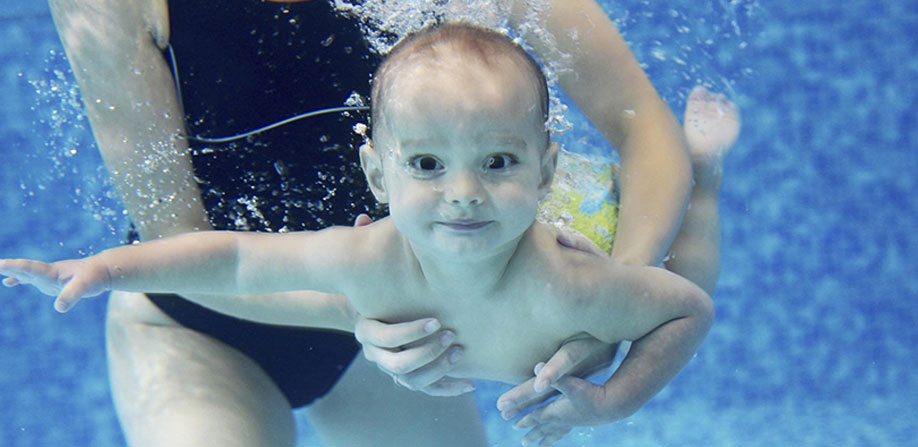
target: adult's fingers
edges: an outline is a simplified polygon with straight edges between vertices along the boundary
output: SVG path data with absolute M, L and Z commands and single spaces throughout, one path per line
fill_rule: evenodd
M 588 374 L 608 366 L 614 358 L 615 349 L 611 346 L 591 337 L 575 339 L 568 341 L 545 363 L 538 364 L 534 369 L 535 377 L 517 386 L 500 396 L 497 406 L 505 420 L 509 420 L 531 407 L 539 404 L 557 393 L 550 387 L 569 374 Z
M 357 227 L 368 225 L 373 222 L 372 218 L 368 215 L 362 213 L 355 218 L 354 226 Z
M 364 356 L 369 360 L 391 375 L 405 375 L 415 371 L 420 378 L 407 378 L 408 382 L 415 387 L 424 386 L 444 376 L 451 368 L 460 353 L 458 347 L 453 347 L 451 352 L 445 354 L 454 339 L 454 334 L 450 331 L 443 331 L 442 333 L 434 334 L 420 341 L 403 347 L 385 348 L 363 342 Z M 436 362 L 443 356 L 443 362 Z
M 557 234 L 556 238 L 557 242 L 564 246 L 592 254 L 603 256 L 608 256 L 608 253 L 606 253 L 593 242 L 581 234 L 565 229 L 561 229 Z
M 395 350 L 382 348 L 368 344 L 363 344 L 363 350 L 365 358 L 374 363 L 382 370 L 391 375 L 402 375 L 410 373 L 428 365 L 440 356 L 446 348 L 438 341 L 433 341 L 403 350 Z
M 359 318 L 355 327 L 355 335 L 358 341 L 365 345 L 371 345 L 382 348 L 399 348 L 411 344 L 431 335 L 441 327 L 440 321 L 432 318 L 422 319 L 401 323 L 386 323 L 376 320 L 364 318 Z
M 522 445 L 528 446 L 551 447 L 567 434 L 571 431 L 571 427 L 567 426 L 552 424 L 541 424 L 533 427 L 522 439 Z
M 553 446 L 571 431 L 571 427 L 561 426 L 551 426 L 551 430 L 546 430 L 547 432 L 544 437 L 540 444 L 540 447 L 549 447 Z
M 428 394 L 437 395 L 444 395 L 441 393 L 456 393 L 461 394 L 472 390 L 466 390 L 465 387 L 455 387 L 449 382 L 441 384 L 439 387 L 433 387 L 433 384 L 439 383 L 453 368 L 462 355 L 462 348 L 458 346 L 453 346 L 436 358 L 417 368 L 407 373 L 393 373 L 396 382 L 410 389 L 424 392 Z
M 614 358 L 615 350 L 613 346 L 591 337 L 575 339 L 565 342 L 553 356 L 539 368 L 537 364 L 535 381 L 533 385 L 535 392 L 543 392 L 567 374 L 589 373 L 605 367 L 611 364 Z
M 558 394 L 555 390 L 550 388 L 537 393 L 534 389 L 535 378 L 531 378 L 501 395 L 498 399 L 497 403 L 497 407 L 500 412 L 503 419 L 509 420 L 531 407 L 540 404 L 553 395 Z
M 585 380 L 568 376 L 559 380 L 554 386 L 563 396 L 529 413 L 514 424 L 515 429 L 524 429 L 547 424 L 567 426 L 594 425 L 603 421 L 603 415 L 597 406 L 597 400 L 602 398 L 596 394 L 601 393 L 601 387 Z
M 439 380 L 429 385 L 418 390 L 419 391 L 432 396 L 445 397 L 451 397 L 461 395 L 475 390 L 474 384 L 472 381 L 447 377 L 444 377 Z

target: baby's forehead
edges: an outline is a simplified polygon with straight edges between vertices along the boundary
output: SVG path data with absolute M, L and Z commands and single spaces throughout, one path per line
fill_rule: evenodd
M 406 58 L 403 62 L 393 67 L 384 97 L 385 105 L 383 109 L 390 113 L 394 104 L 405 105 L 421 103 L 464 104 L 469 108 L 484 108 L 501 105 L 509 101 L 514 102 L 516 106 L 529 108 L 530 103 L 539 104 L 539 82 L 520 68 L 520 64 L 511 57 L 493 57 L 486 60 L 474 57 L 465 57 L 461 54 L 446 54 L 435 58 L 417 57 Z

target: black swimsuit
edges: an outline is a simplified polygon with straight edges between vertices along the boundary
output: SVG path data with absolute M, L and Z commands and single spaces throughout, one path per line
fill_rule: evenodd
M 171 39 L 189 135 L 220 137 L 240 133 L 304 112 L 342 105 L 353 92 L 368 98 L 370 75 L 379 61 L 369 53 L 355 22 L 336 15 L 327 1 L 311 1 L 284 5 L 254 0 L 213 1 L 195 0 L 170 0 Z M 366 117 L 337 114 L 308 118 L 231 144 L 192 144 L 194 168 L 212 224 L 218 229 L 265 231 L 294 231 L 350 224 L 361 211 L 380 216 L 358 164 L 357 149 L 360 141 L 351 128 Z M 294 408 L 304 406 L 327 393 L 360 349 L 352 334 L 259 324 L 216 313 L 177 296 L 151 295 L 152 302 L 180 324 L 217 339 L 253 358 L 276 383 Z

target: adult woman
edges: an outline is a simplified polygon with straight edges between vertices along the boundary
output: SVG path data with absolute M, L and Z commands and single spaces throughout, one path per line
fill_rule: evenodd
M 53 0 L 51 5 L 58 28 L 79 83 L 99 147 L 141 240 L 214 227 L 281 231 L 345 223 L 371 203 L 356 167 L 349 122 L 338 115 L 312 119 L 233 145 L 194 144 L 184 135 L 219 136 L 248 129 L 291 114 L 340 104 L 351 91 L 366 92 L 368 75 L 375 63 L 357 36 L 355 24 L 334 14 L 327 2 L 309 1 L 278 5 L 254 1 L 223 2 L 144 0 Z M 358 348 L 350 337 L 311 330 L 270 327 L 235 320 L 175 298 L 114 293 L 109 303 L 108 346 L 113 395 L 130 445 L 294 445 L 295 435 L 290 408 L 306 405 L 311 421 L 328 445 L 486 445 L 484 433 L 470 397 L 436 399 L 400 388 L 364 358 L 352 360 Z M 592 0 L 564 1 L 540 13 L 558 42 L 531 41 L 539 52 L 550 56 L 556 49 L 574 55 L 570 72 L 561 72 L 559 82 L 620 149 L 625 174 L 622 183 L 622 217 L 613 254 L 625 262 L 656 263 L 663 255 L 682 216 L 690 174 L 679 127 L 600 8 Z M 450 334 L 423 320 L 389 326 L 362 319 L 358 328 L 367 357 L 397 372 L 397 380 L 436 394 L 456 394 L 467 384 L 440 378 L 449 370 L 449 357 L 460 348 L 450 347 Z M 594 351 L 580 347 L 567 352 L 572 359 L 549 363 L 559 374 L 577 366 Z M 342 307 L 335 329 L 354 331 L 351 315 Z M 514 2 L 512 16 L 518 22 L 531 13 L 523 2 Z M 253 306 L 283 297 L 252 297 Z M 414 342 L 422 334 L 425 340 L 408 349 L 392 349 Z M 298 326 L 311 327 L 310 321 L 289 321 Z M 177 91 L 173 70 L 182 81 Z

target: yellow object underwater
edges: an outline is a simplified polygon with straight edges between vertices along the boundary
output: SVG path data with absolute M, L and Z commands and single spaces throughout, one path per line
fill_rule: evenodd
M 616 231 L 618 212 L 618 195 L 614 180 L 618 174 L 618 166 L 608 159 L 596 157 L 590 157 L 561 150 L 558 156 L 558 163 L 551 191 L 540 205 L 537 217 L 539 221 L 579 232 L 591 240 L 607 253 L 610 254 Z

